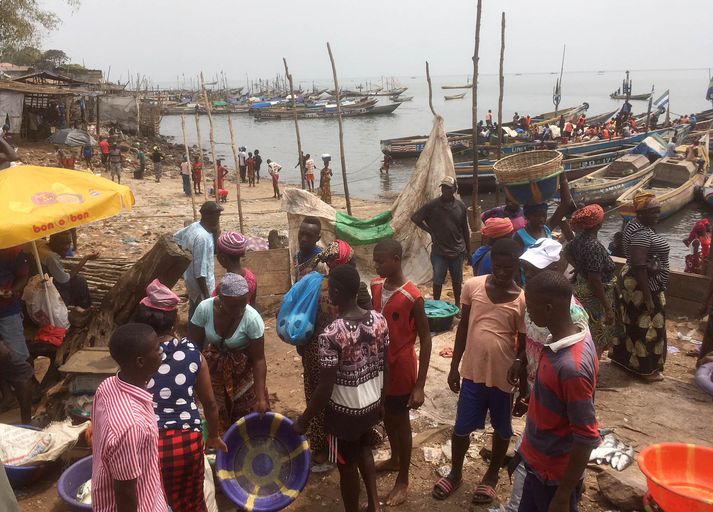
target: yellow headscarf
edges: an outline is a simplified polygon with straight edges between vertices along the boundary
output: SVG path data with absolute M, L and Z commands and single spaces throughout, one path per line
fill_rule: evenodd
M 660 207 L 660 203 L 656 197 L 656 195 L 650 192 L 638 191 L 633 200 L 634 207 L 637 212 L 649 209 Z

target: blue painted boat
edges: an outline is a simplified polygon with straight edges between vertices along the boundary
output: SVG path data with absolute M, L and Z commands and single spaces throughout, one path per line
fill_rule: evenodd
M 599 169 L 630 152 L 632 147 L 626 146 L 615 150 L 584 155 L 576 157 L 565 158 L 562 163 L 565 172 L 569 181 L 573 181 Z M 485 192 L 495 190 L 495 176 L 492 167 L 496 160 L 483 159 L 479 161 L 479 190 Z M 455 163 L 456 176 L 459 188 L 469 190 L 472 186 L 472 164 L 468 162 Z

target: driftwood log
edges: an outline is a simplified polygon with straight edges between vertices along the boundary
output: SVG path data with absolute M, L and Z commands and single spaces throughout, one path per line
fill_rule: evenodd
M 146 287 L 150 282 L 157 278 L 169 288 L 173 287 L 191 262 L 191 253 L 178 247 L 172 235 L 166 234 L 157 240 L 155 245 L 128 270 L 119 276 L 115 283 L 106 293 L 99 307 L 94 310 L 85 327 L 71 330 L 58 352 L 57 362 L 61 362 L 80 348 L 92 346 L 106 346 L 115 327 L 128 322 L 132 316 L 137 305 L 144 296 Z

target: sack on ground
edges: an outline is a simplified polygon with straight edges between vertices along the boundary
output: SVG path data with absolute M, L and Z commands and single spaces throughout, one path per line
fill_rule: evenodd
M 283 341 L 295 345 L 301 345 L 306 343 L 314 336 L 317 313 L 324 275 L 318 272 L 311 272 L 305 276 L 293 286 L 284 297 L 277 319 L 277 329 L 278 335 Z

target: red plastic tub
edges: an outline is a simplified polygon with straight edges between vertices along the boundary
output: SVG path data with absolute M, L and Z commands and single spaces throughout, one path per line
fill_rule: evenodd
M 665 512 L 713 512 L 713 449 L 692 444 L 674 443 L 662 443 L 649 446 L 642 451 L 638 458 L 639 467 L 646 477 L 650 495 Z

